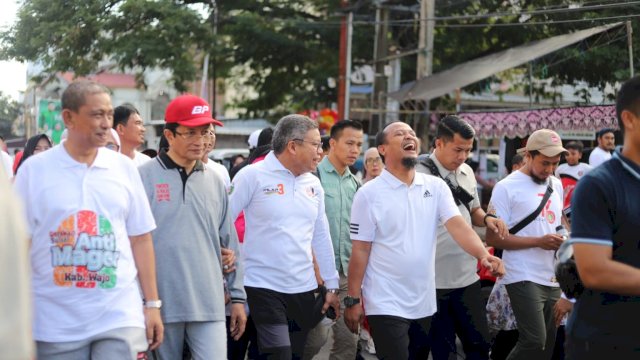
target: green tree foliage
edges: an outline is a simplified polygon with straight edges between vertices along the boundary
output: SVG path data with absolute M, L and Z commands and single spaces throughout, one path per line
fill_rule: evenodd
M 229 70 L 236 67 L 238 79 L 230 79 L 255 91 L 256 97 L 249 92 L 240 95 L 238 106 L 246 108 L 248 116 L 267 116 L 274 113 L 312 107 L 317 104 L 335 101 L 336 91 L 327 85 L 327 77 L 337 77 L 339 26 L 325 26 L 319 22 L 336 17 L 332 10 L 338 6 L 338 1 L 296 0 L 263 1 L 257 0 L 186 0 L 182 1 L 162 0 L 155 1 L 135 0 L 72 0 L 52 2 L 48 0 L 25 0 L 19 11 L 17 24 L 11 29 L 1 34 L 0 58 L 12 58 L 20 60 L 41 61 L 47 72 L 73 71 L 78 75 L 85 75 L 99 70 L 100 62 L 109 59 L 116 61 L 121 68 L 135 69 L 142 73 L 145 69 L 156 66 L 172 70 L 175 87 L 185 91 L 187 82 L 196 80 L 206 52 L 211 55 L 209 74 L 218 78 L 230 76 Z M 214 22 L 214 7 L 217 7 L 217 32 L 213 32 Z
M 205 54 L 211 55 L 209 76 L 223 78 L 252 91 L 240 92 L 236 105 L 247 110 L 246 116 L 274 116 L 280 113 L 316 107 L 336 101 L 337 89 L 328 85 L 327 78 L 338 79 L 340 0 L 70 0 L 62 1 L 24 0 L 18 14 L 18 22 L 14 27 L 0 34 L 0 58 L 39 61 L 48 72 L 69 71 L 82 75 L 98 71 L 100 63 L 107 59 L 114 60 L 121 67 L 141 72 L 150 67 L 160 67 L 172 70 L 176 89 L 185 90 L 187 83 L 198 78 Z M 436 24 L 434 58 L 434 73 L 468 60 L 535 40 L 616 21 L 607 17 L 627 16 L 638 12 L 640 6 L 634 3 L 628 6 L 592 9 L 588 11 L 546 11 L 579 4 L 572 0 L 485 0 L 481 2 L 462 0 L 436 0 Z M 551 78 L 556 83 L 574 83 L 580 80 L 599 87 L 629 77 L 626 41 L 623 31 L 613 30 L 602 36 L 597 36 L 535 61 L 534 72 L 537 78 Z M 383 6 L 391 6 L 388 38 L 391 46 L 401 53 L 418 48 L 419 0 L 387 0 Z M 355 13 L 353 65 L 372 62 L 375 31 L 375 1 L 351 0 L 350 4 Z M 403 82 L 415 79 L 415 56 L 402 58 Z M 464 89 L 470 91 L 485 89 L 492 78 Z M 583 7 L 595 4 L 590 1 L 579 3 Z M 503 26 L 512 23 L 528 24 L 524 26 Z M 640 43 L 633 41 L 636 54 Z M 532 89 L 541 93 L 545 89 Z

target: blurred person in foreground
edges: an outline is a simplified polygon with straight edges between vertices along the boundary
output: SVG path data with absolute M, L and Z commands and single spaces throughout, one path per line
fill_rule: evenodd
M 8 359 L 33 359 L 35 354 L 31 331 L 32 307 L 30 280 L 28 236 L 20 202 L 11 189 L 11 185 L 4 173 L 4 171 L 0 166 L 0 197 L 3 205 L 0 209 L 0 317 L 2 321 L 0 327 L 0 348 L 2 352 L 1 357 Z
M 616 109 L 618 121 L 624 140 L 623 147 L 615 151 L 612 159 L 591 171 L 579 181 L 572 199 L 572 242 L 578 271 L 585 288 L 575 304 L 567 325 L 567 358 L 576 360 L 607 359 L 640 359 L 640 239 L 638 235 L 640 231 L 640 171 L 640 77 L 634 77 L 623 84 L 617 94 Z

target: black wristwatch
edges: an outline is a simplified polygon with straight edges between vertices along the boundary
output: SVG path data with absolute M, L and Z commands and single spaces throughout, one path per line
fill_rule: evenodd
M 360 303 L 360 298 L 348 296 L 348 295 L 344 298 L 343 302 L 345 307 L 348 308 L 349 308 Z

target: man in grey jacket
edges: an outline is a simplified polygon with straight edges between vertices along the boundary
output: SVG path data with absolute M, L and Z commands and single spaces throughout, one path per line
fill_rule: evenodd
M 185 340 L 194 359 L 211 359 L 226 358 L 226 332 L 223 276 L 225 277 L 231 298 L 231 336 L 239 338 L 244 331 L 246 320 L 244 305 L 246 297 L 243 285 L 243 268 L 238 261 L 230 266 L 236 270 L 224 275 L 220 248 L 229 248 L 238 254 L 238 240 L 228 209 L 228 199 L 223 181 L 199 160 L 204 152 L 204 138 L 211 135 L 210 124 L 222 125 L 212 117 L 209 106 L 203 99 L 192 95 L 183 95 L 173 100 L 166 109 L 164 135 L 169 143 L 169 150 L 161 152 L 155 160 L 142 165 L 139 169 L 154 217 L 159 225 L 154 232 L 154 245 L 157 256 L 158 285 L 163 301 L 162 315 L 165 322 L 165 343 L 157 350 L 161 359 L 178 359 L 182 357 Z M 225 271 L 230 265 L 224 265 Z

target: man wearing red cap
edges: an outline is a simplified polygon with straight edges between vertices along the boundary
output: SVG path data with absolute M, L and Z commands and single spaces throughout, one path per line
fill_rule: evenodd
M 154 237 L 154 245 L 159 261 L 157 267 L 159 292 L 163 300 L 162 313 L 165 326 L 165 342 L 158 350 L 159 359 L 181 359 L 185 340 L 194 359 L 226 358 L 226 334 L 223 277 L 225 275 L 231 298 L 231 336 L 239 338 L 244 331 L 246 319 L 244 308 L 243 268 L 236 260 L 234 273 L 223 274 L 223 262 L 221 258 L 221 248 L 229 248 L 238 254 L 238 241 L 228 209 L 229 203 L 225 187 L 220 177 L 202 163 L 201 159 L 205 150 L 205 141 L 211 134 L 210 124 L 223 125 L 212 117 L 208 103 L 199 97 L 191 95 L 182 95 L 173 100 L 166 109 L 164 135 L 169 143 L 169 150 L 160 152 L 157 158 L 143 165 L 139 169 L 151 208 L 158 224 Z

